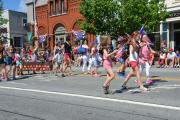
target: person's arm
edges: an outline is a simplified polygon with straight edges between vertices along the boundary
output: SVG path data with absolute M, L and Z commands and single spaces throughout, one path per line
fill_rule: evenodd
M 150 49 L 151 53 L 156 54 L 156 50 L 155 52 L 150 46 Z
M 129 49 L 132 54 L 134 53 L 134 50 L 132 45 L 130 45 Z
M 105 49 L 104 52 L 105 53 L 107 57 L 109 57 L 113 55 L 118 52 L 118 50 L 114 50 L 114 51 L 108 54 L 108 53 Z

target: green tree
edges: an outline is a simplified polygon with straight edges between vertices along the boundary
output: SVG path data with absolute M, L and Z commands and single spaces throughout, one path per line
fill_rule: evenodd
M 8 20 L 3 18 L 2 15 L 3 9 L 3 5 L 2 0 L 0 0 L 0 25 L 6 24 L 8 21 Z
M 98 34 L 106 34 L 115 35 L 119 34 L 130 33 L 137 30 L 141 28 L 142 25 L 144 25 L 146 30 L 149 32 L 155 31 L 155 29 L 159 23 L 160 21 L 164 21 L 169 13 L 166 12 L 166 8 L 164 4 L 164 0 L 82 0 L 80 7 L 80 11 L 81 13 L 84 17 L 85 18 L 83 23 L 82 24 L 82 29 L 86 30 L 88 32 Z
M 85 17 L 85 19 L 82 23 L 82 28 L 88 32 L 96 34 L 114 34 L 117 28 L 119 20 L 117 16 L 118 8 L 119 10 L 119 5 L 115 2 L 112 0 L 82 0 L 80 7 L 80 10 L 81 14 Z
M 145 28 L 148 32 L 152 32 L 155 31 L 156 27 L 159 25 L 160 21 L 164 21 L 166 18 L 168 14 L 166 11 L 166 8 L 164 4 L 164 0 L 128 0 L 118 0 L 121 1 L 121 8 L 122 22 L 123 32 L 132 32 L 139 29 L 143 24 Z
M 2 35 L 4 34 L 1 34 L 5 32 L 4 29 L 6 29 L 1 26 L 5 24 L 9 21 L 8 20 L 3 18 L 2 16 L 3 10 L 3 4 L 1 0 L 0 1 L 0 42 L 6 42 L 8 38 Z

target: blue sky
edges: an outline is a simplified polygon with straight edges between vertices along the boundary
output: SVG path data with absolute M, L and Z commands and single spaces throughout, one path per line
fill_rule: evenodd
M 19 11 L 24 12 L 26 12 L 26 9 L 25 0 L 2 0 L 3 2 L 3 8 L 6 9 Z

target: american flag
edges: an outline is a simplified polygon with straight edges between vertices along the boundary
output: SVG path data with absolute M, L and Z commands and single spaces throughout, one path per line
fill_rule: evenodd
M 73 34 L 75 35 L 77 40 L 81 40 L 85 38 L 85 31 L 80 31 L 80 32 L 72 30 Z
M 40 35 L 39 38 L 39 43 L 41 43 L 45 42 L 47 35 L 47 34 L 43 35 Z

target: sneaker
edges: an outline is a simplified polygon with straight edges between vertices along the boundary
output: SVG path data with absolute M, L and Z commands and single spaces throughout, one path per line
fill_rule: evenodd
M 13 77 L 12 80 L 16 80 L 16 77 Z
M 149 89 L 143 86 L 139 88 L 141 89 L 139 90 L 145 91 L 149 91 Z
M 117 72 L 118 76 L 121 78 L 125 78 L 125 72 Z
M 178 69 L 180 67 L 179 63 L 177 66 Z
M 109 94 L 109 86 L 103 86 L 104 95 L 105 94 Z
M 127 86 L 123 85 L 121 88 L 121 90 L 127 90 L 128 89 Z
M 65 77 L 65 75 L 63 74 L 60 76 Z

